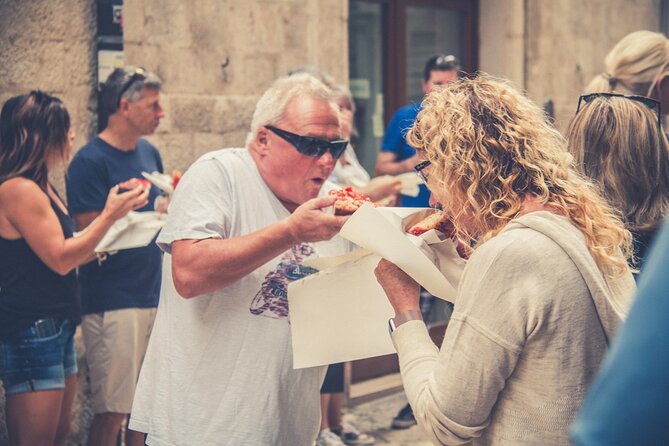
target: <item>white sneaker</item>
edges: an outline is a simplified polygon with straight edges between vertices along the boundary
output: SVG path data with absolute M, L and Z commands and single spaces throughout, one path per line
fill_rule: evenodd
M 325 429 L 320 431 L 316 440 L 316 446 L 347 446 L 338 435 L 333 432 L 329 429 Z
M 335 432 L 347 446 L 356 446 L 371 445 L 375 443 L 375 439 L 370 435 L 361 432 L 355 427 L 349 423 L 343 421 L 342 426 L 342 432 Z

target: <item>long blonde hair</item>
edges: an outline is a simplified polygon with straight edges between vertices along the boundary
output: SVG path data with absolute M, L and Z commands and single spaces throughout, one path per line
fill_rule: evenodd
M 595 77 L 585 89 L 585 93 L 604 92 L 617 92 L 636 95 L 653 96 L 655 86 L 661 75 L 669 72 L 669 40 L 661 33 L 644 30 L 633 32 L 625 36 L 610 50 L 605 59 L 605 71 Z
M 632 232 L 641 233 L 657 230 L 669 207 L 669 144 L 659 125 L 656 113 L 640 102 L 622 97 L 597 97 L 583 105 L 568 127 L 568 140 L 569 148 L 582 172 L 600 184 L 605 194 L 614 206 L 622 211 L 628 227 Z
M 542 110 L 504 81 L 482 74 L 478 78 L 462 80 L 434 90 L 424 99 L 422 109 L 407 136 L 407 142 L 424 154 L 431 163 L 430 184 L 438 197 L 446 197 L 444 205 L 461 237 L 479 243 L 493 237 L 511 220 L 519 216 L 523 201 L 528 197 L 535 197 L 538 201 L 565 216 L 584 234 L 586 244 L 603 274 L 613 276 L 628 271 L 626 258 L 631 252 L 631 235 L 625 228 L 618 214 L 599 193 L 596 187 L 575 170 L 572 157 L 566 149 L 566 141 L 550 123 Z

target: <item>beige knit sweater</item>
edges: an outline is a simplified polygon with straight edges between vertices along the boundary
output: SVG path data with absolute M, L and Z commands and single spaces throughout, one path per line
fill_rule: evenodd
M 455 307 L 440 350 L 431 342 L 424 324 L 419 321 L 410 321 L 400 326 L 392 336 L 399 355 L 402 378 L 407 395 L 419 424 L 435 444 L 518 445 L 549 445 L 568 444 L 568 429 L 602 360 L 610 337 L 629 306 L 635 287 L 631 273 L 609 283 L 604 280 L 586 246 L 580 231 L 565 218 L 543 211 L 526 215 L 512 222 L 498 235 L 480 246 L 469 260 L 460 283 Z

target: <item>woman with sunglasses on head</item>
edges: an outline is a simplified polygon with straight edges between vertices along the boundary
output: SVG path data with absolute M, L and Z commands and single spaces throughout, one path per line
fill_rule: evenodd
M 407 139 L 431 164 L 423 170 L 434 201 L 440 202 L 455 226 L 459 239 L 475 244 L 459 284 L 454 309 L 440 350 L 433 344 L 419 314 L 419 284 L 385 259 L 377 266 L 376 275 L 396 312 L 391 322 L 392 338 L 398 353 L 403 384 L 419 425 L 436 444 L 535 445 L 568 444 L 568 430 L 589 384 L 600 365 L 610 339 L 627 310 L 635 286 L 624 254 L 630 251 L 631 236 L 598 190 L 575 170 L 564 140 L 548 121 L 540 108 L 504 82 L 482 75 L 477 78 L 459 81 L 429 94 Z
M 641 268 L 647 250 L 663 220 L 669 207 L 669 144 L 660 126 L 660 103 L 645 97 L 595 93 L 581 96 L 578 109 L 568 128 L 568 144 L 580 170 L 599 185 L 613 207 L 621 212 L 627 228 L 633 235 L 634 259 L 631 266 Z
M 586 93 L 605 92 L 615 92 L 632 95 L 646 96 L 658 100 L 662 105 L 662 109 L 665 114 L 669 111 L 669 51 L 669 39 L 662 33 L 643 30 L 630 33 L 624 37 L 613 47 L 604 60 L 605 70 L 594 78 L 585 90 Z
M 68 111 L 59 99 L 38 90 L 28 94 L 12 97 L 4 105 L 0 114 L 0 374 L 6 394 L 6 420 L 11 445 L 49 446 L 64 444 L 69 427 L 70 413 L 75 392 L 77 367 L 73 341 L 75 328 L 81 317 L 75 270 L 77 266 L 94 259 L 94 249 L 115 220 L 147 202 L 147 192 L 140 188 L 118 195 L 118 186 L 111 189 L 103 214 L 81 235 L 73 237 L 73 222 L 67 212 L 65 205 L 48 179 L 50 171 L 68 162 L 71 153 L 73 136 Z

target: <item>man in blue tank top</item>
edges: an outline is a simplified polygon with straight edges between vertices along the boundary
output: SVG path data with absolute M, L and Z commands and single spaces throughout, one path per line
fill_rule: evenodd
M 82 331 L 85 345 L 93 399 L 94 418 L 88 440 L 89 445 L 115 445 L 121 427 L 131 410 L 136 383 L 152 327 L 160 291 L 162 260 L 161 252 L 154 242 L 145 247 L 125 250 L 109 256 L 103 263 L 92 262 L 80 268 L 79 276 L 83 311 Z M 160 80 L 153 74 L 141 68 L 125 67 L 114 70 L 102 87 L 101 106 L 109 117 L 107 125 L 101 133 L 78 151 L 69 167 L 67 175 L 67 193 L 69 209 L 74 218 L 79 232 L 87 227 L 100 213 L 104 206 L 110 188 L 131 178 L 142 178 L 142 172 L 164 172 L 158 149 L 140 137 L 154 133 L 164 115 L 160 102 Z M 131 446 L 144 444 L 143 434 L 127 430 L 125 444 Z M 152 211 L 160 190 L 151 185 L 149 204 L 139 211 Z

